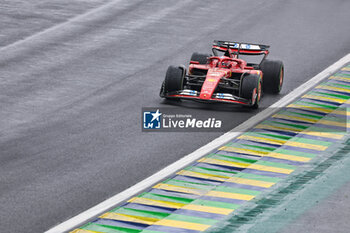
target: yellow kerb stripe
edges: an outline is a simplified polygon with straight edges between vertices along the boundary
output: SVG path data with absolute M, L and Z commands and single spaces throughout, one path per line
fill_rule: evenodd
M 350 111 L 347 111 L 347 109 L 345 110 L 334 110 L 332 113 L 340 115 L 350 116 Z
M 245 163 L 233 162 L 229 161 L 216 159 L 208 158 L 203 158 L 199 160 L 198 161 L 198 162 L 211 163 L 221 165 L 232 166 L 236 167 L 245 168 L 249 166 L 251 164 Z
M 247 164 L 244 166 L 237 166 L 235 162 L 226 161 L 215 159 L 207 158 L 203 158 L 201 162 L 203 162 L 213 164 L 231 166 L 240 167 L 249 168 L 257 170 L 274 172 L 286 174 L 290 174 L 293 170 L 275 167 L 265 166 L 266 165 L 251 164 Z
M 322 151 L 328 148 L 325 146 L 321 146 L 312 144 L 304 143 L 293 141 L 282 140 L 278 139 L 274 139 L 261 137 L 247 135 L 243 135 L 239 137 L 238 138 L 238 139 L 251 140 L 251 141 L 260 142 L 264 142 L 272 144 L 281 145 L 286 145 L 295 147 L 299 147 L 309 149 L 319 150 Z
M 116 220 L 132 222 L 150 225 L 155 225 L 168 226 L 187 229 L 194 230 L 203 231 L 207 229 L 210 225 L 194 223 L 175 220 L 163 219 L 152 218 L 146 217 L 129 215 L 117 213 L 107 213 L 99 217 L 101 218 L 112 219 Z
M 301 129 L 293 128 L 281 127 L 272 125 L 260 124 L 254 127 L 258 129 L 263 129 L 278 130 L 288 132 L 292 132 L 294 133 L 303 131 Z
M 166 207 L 179 209 L 180 208 L 184 209 L 193 210 L 211 213 L 222 214 L 226 215 L 232 212 L 233 210 L 231 209 L 215 207 L 191 204 L 185 205 L 187 204 L 169 202 L 165 201 L 158 201 L 146 198 L 135 197 L 135 198 L 130 199 L 128 202 L 136 203 L 141 204 L 152 205 Z
M 325 120 L 321 119 L 318 123 L 326 125 L 329 125 L 341 127 L 349 127 L 347 122 L 343 122 L 341 121 L 339 122 L 335 121 Z
M 289 169 L 274 167 L 273 167 L 262 165 L 257 164 L 253 164 L 248 167 L 248 168 L 253 169 L 265 171 L 274 172 L 278 173 L 289 174 L 293 172 L 295 170 Z
M 327 138 L 338 139 L 342 139 L 344 135 L 333 133 L 320 132 L 314 131 L 303 131 L 302 134 L 304 134 L 314 136 Z
M 186 170 L 182 170 L 177 173 L 179 175 L 181 175 L 195 177 L 201 178 L 214 180 L 219 181 L 225 181 L 227 179 L 226 177 L 224 178 L 217 176 L 209 174 L 207 174 L 196 172 Z
M 207 192 L 207 190 L 203 190 L 191 188 L 189 188 L 181 186 L 174 185 L 161 183 L 154 186 L 153 187 L 153 188 L 166 190 L 171 191 L 186 193 L 198 195 L 202 195 Z
M 76 229 L 70 232 L 71 233 L 100 233 L 100 232 L 88 230 L 80 229 Z
M 338 80 L 343 81 L 350 82 L 350 78 L 343 77 L 337 76 L 331 76 L 330 79 Z
M 228 151 L 232 152 L 248 154 L 254 155 L 271 157 L 289 160 L 298 161 L 309 161 L 310 159 L 305 157 L 290 155 L 280 153 L 268 152 L 262 152 L 254 150 L 246 149 L 232 147 L 228 146 L 230 147 L 225 147 L 218 149 L 221 150 Z M 292 144 L 294 143 L 289 143 Z
M 318 107 L 314 107 L 305 105 L 297 104 L 291 104 L 286 107 L 291 107 L 300 109 L 304 109 L 316 111 L 324 113 L 329 113 L 333 111 L 333 109 L 330 109 Z
M 312 95 L 308 94 L 301 97 L 303 98 L 318 99 L 323 100 L 339 103 L 344 103 L 346 100 L 338 98 L 327 97 L 318 95 Z
M 138 223 L 144 224 L 151 225 L 155 222 L 159 221 L 159 219 L 155 218 L 146 217 L 130 215 L 125 214 L 108 212 L 100 216 L 99 218 L 111 219 L 116 220 L 133 222 Z
M 166 218 L 155 223 L 154 225 L 166 226 L 180 228 L 199 231 L 204 231 L 210 227 L 212 225 L 208 225 L 196 223 L 182 221 L 166 219 Z
M 164 207 L 175 208 L 177 209 L 182 207 L 186 204 L 173 202 L 167 201 L 155 200 L 147 198 L 139 197 L 134 197 L 127 201 L 129 202 L 141 204 L 150 205 L 160 206 Z
M 281 159 L 289 160 L 293 161 L 306 162 L 310 161 L 310 158 L 306 157 L 291 155 L 280 153 L 274 152 L 272 152 L 265 156 L 267 157 L 271 157 Z
M 322 85 L 320 85 L 315 88 L 320 89 L 331 90 L 345 92 L 350 93 L 350 89 L 343 88 L 330 86 Z
M 188 189 L 188 188 L 172 185 L 164 184 L 160 184 L 155 186 L 152 188 L 165 189 L 163 190 L 175 191 L 184 193 L 188 193 L 198 195 L 204 195 L 208 196 L 221 197 L 234 199 L 245 200 L 249 200 L 253 198 L 255 196 L 242 194 L 236 193 L 231 193 L 219 191 L 215 191 Z
M 237 138 L 239 139 L 249 140 L 253 141 L 260 142 L 265 142 L 278 145 L 283 145 L 286 141 L 287 140 L 274 139 L 261 137 L 248 135 L 242 135 Z
M 232 152 L 248 154 L 253 155 L 263 156 L 267 154 L 268 152 L 261 151 L 249 149 L 241 148 L 230 146 L 224 146 L 218 149 L 220 150 Z
M 325 146 L 312 144 L 297 142 L 299 141 L 287 141 L 285 144 L 285 145 L 290 146 L 303 148 L 316 150 L 323 151 L 327 149 L 329 147 Z
M 314 119 L 303 118 L 305 117 L 292 116 L 283 114 L 276 114 L 271 117 L 277 118 L 291 120 L 297 120 L 306 122 L 311 123 L 315 123 L 318 121 Z
M 233 209 L 222 208 L 218 207 L 214 207 L 199 205 L 192 204 L 188 204 L 181 208 L 184 209 L 198 211 L 217 214 L 227 215 L 234 211 Z
M 209 192 L 205 195 L 208 196 L 217 197 L 233 199 L 244 200 L 250 200 L 255 197 L 254 195 L 250 195 L 235 193 L 231 193 L 219 191 L 214 191 L 214 190 Z
M 242 184 L 254 186 L 263 187 L 268 188 L 275 184 L 276 183 L 271 182 L 261 181 L 249 179 L 241 178 L 237 177 L 233 177 L 229 179 L 228 178 L 227 182 L 237 183 Z
M 344 135 L 339 134 L 335 133 L 321 132 L 310 131 L 306 130 L 304 131 L 300 129 L 296 129 L 294 130 L 282 127 L 273 126 L 269 125 L 259 124 L 261 125 L 257 125 L 255 128 L 263 129 L 278 130 L 288 132 L 295 132 L 308 135 L 319 137 L 329 138 L 336 139 L 342 139 Z

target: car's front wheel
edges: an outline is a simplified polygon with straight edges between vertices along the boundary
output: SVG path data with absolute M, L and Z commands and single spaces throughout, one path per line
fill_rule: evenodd
M 257 109 L 259 106 L 262 94 L 262 81 L 259 75 L 254 74 L 250 74 L 245 76 L 242 80 L 241 87 L 241 97 L 245 99 L 250 100 L 251 107 L 255 109 Z
M 163 97 L 168 93 L 179 91 L 183 89 L 185 80 L 185 72 L 183 68 L 173 66 L 169 66 L 167 71 L 166 74 L 165 79 L 162 84 L 160 92 L 160 96 Z
M 277 94 L 281 91 L 284 79 L 284 66 L 282 61 L 267 60 L 267 59 L 261 63 L 260 68 L 263 73 L 263 88 L 264 92 L 268 93 Z

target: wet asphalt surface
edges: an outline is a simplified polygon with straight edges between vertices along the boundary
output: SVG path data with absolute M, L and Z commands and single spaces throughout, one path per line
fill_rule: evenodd
M 212 140 L 223 133 L 141 133 L 141 107 L 168 107 L 211 116 L 213 112 L 225 121 L 231 122 L 233 128 L 258 111 L 242 112 L 242 108 L 223 105 L 209 105 L 188 102 L 171 103 L 161 100 L 158 95 L 160 86 L 168 65 L 187 64 L 193 51 L 210 52 L 211 42 L 216 39 L 262 43 L 271 45 L 270 58 L 283 60 L 285 67 L 285 81 L 282 93 L 277 96 L 265 95 L 260 107 L 267 107 L 345 55 L 350 52 L 349 8 L 350 2 L 345 0 L 327 1 L 285 1 L 269 0 L 247 1 L 197 1 L 193 0 L 163 1 L 159 0 L 141 1 L 118 0 L 114 1 L 72 1 L 76 4 L 63 4 L 47 1 L 20 2 L 0 1 L 0 9 L 8 15 L 0 17 L 1 32 L 0 67 L 0 232 L 42 232 L 129 187 Z M 33 3 L 45 5 L 43 9 Z

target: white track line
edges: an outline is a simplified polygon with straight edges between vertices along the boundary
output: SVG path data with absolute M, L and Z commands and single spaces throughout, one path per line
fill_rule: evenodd
M 329 76 L 350 61 L 350 53 L 349 53 L 338 61 L 330 66 L 290 93 L 268 108 L 249 119 L 237 127 L 215 139 L 209 143 L 159 171 L 151 176 L 129 188 L 104 201 L 97 205 L 60 224 L 45 232 L 48 233 L 59 233 L 68 231 L 82 224 L 88 220 L 110 209 L 120 203 L 124 201 L 157 183 L 179 170 L 185 167 L 196 160 L 200 158 L 233 139 L 276 112 L 281 108 L 287 105 L 321 81 Z

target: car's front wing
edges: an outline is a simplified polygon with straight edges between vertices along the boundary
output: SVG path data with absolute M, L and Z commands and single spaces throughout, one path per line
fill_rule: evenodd
M 223 103 L 234 104 L 250 106 L 251 105 L 251 101 L 240 97 L 235 96 L 231 94 L 225 93 L 214 93 L 212 97 L 208 99 L 204 99 L 200 98 L 199 94 L 201 94 L 197 91 L 191 90 L 186 90 L 185 88 L 185 90 L 169 93 L 160 96 L 165 98 L 172 99 L 183 99 L 196 101 L 201 102 L 212 102 Z

